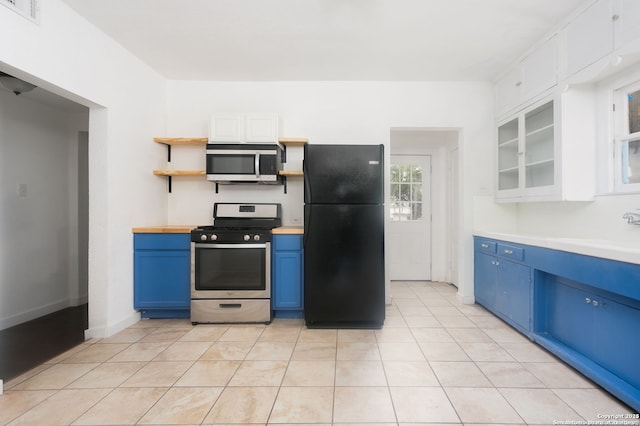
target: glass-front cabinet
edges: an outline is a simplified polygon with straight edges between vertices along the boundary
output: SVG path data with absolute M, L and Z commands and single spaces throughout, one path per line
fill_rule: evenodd
M 519 185 L 520 166 L 519 165 L 519 121 L 516 117 L 498 128 L 498 191 L 518 189 Z
M 552 100 L 524 114 L 525 129 L 524 142 L 525 174 L 525 188 L 531 188 L 545 186 L 554 185 L 555 154 L 554 149 L 554 105 Z
M 537 104 L 498 124 L 497 139 L 497 172 L 496 199 L 504 201 L 526 201 L 528 196 L 538 197 L 552 194 L 555 190 L 556 176 L 555 118 L 554 109 L 554 100 L 549 100 L 541 104 Z

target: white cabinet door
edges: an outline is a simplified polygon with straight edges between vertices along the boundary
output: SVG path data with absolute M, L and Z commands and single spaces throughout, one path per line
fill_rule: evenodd
M 522 94 L 523 100 L 530 99 L 557 84 L 557 38 L 553 37 L 538 48 L 525 58 L 522 62 Z
M 495 86 L 496 115 L 499 117 L 511 111 L 557 84 L 557 40 L 555 36 L 533 51 L 499 80 Z
M 556 158 L 558 153 L 556 149 L 555 126 L 555 101 L 547 99 L 541 103 L 537 103 L 526 108 L 498 126 L 497 155 L 497 184 L 495 198 L 500 201 L 531 201 L 543 199 L 550 200 L 554 198 L 560 186 L 556 178 Z
M 278 122 L 278 115 L 274 114 L 247 114 L 246 119 L 245 126 L 246 142 L 253 142 L 274 143 L 278 142 L 279 129 Z
M 640 37 L 640 1 L 636 0 L 616 0 L 615 21 L 615 48 L 617 49 L 623 46 L 629 42 Z
M 613 51 L 614 45 L 614 25 L 612 5 L 612 0 L 599 0 L 566 26 L 565 32 L 566 42 L 566 72 L 568 76 L 577 72 Z
M 210 132 L 209 139 L 211 142 L 252 143 L 277 143 L 279 135 L 279 120 L 277 114 L 212 114 L 210 120 Z
M 516 66 L 516 67 L 503 76 L 495 85 L 495 107 L 497 116 L 501 116 L 516 107 L 520 102 L 521 97 L 522 71 L 520 66 Z
M 210 117 L 209 141 L 214 142 L 244 142 L 245 138 L 245 129 L 244 116 L 237 114 L 215 114 Z

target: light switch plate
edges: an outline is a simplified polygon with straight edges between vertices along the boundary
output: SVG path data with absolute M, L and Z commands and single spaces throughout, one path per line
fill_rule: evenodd
M 17 195 L 21 198 L 26 198 L 27 196 L 27 184 L 25 183 L 19 183 L 17 186 Z

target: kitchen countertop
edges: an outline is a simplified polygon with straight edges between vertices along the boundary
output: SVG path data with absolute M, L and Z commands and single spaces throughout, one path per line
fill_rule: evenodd
M 560 237 L 549 237 L 530 235 L 501 233 L 484 231 L 475 231 L 474 235 L 493 239 L 558 250 L 625 262 L 636 264 L 640 264 L 640 241 L 617 241 L 597 239 Z
M 276 228 L 272 229 L 272 234 L 276 235 L 285 234 L 303 234 L 304 232 L 304 227 L 302 226 L 284 226 Z
M 136 227 L 132 228 L 132 233 L 189 233 L 192 229 L 198 227 L 191 225 L 165 225 L 163 226 L 156 226 Z

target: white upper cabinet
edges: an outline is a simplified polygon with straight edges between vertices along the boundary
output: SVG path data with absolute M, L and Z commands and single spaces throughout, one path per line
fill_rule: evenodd
M 565 44 L 564 55 L 565 63 L 564 77 L 570 77 L 581 71 L 579 81 L 587 81 L 598 78 L 602 78 L 615 72 L 620 60 L 628 66 L 638 59 L 636 53 L 640 53 L 640 0 L 598 0 L 567 25 L 563 32 Z
M 575 88 L 543 99 L 520 110 L 498 123 L 496 147 L 496 183 L 495 200 L 502 202 L 554 201 L 566 200 L 583 201 L 592 200 L 595 188 L 595 100 L 592 92 L 583 88 Z
M 540 104 L 536 104 L 519 112 L 513 117 L 498 126 L 497 155 L 497 187 L 496 198 L 511 201 L 527 201 L 537 198 L 554 199 L 557 191 L 558 173 L 556 162 L 557 154 L 556 150 L 555 123 L 556 117 L 554 100 L 547 100 Z
M 632 41 L 640 38 L 640 1 L 636 0 L 616 0 L 614 15 L 615 35 L 615 48 L 618 49 L 623 47 Z
M 245 120 L 245 129 L 246 141 L 252 143 L 263 142 L 265 143 L 278 142 L 279 133 L 278 118 L 277 114 L 247 114 Z
M 277 143 L 279 135 L 279 119 L 277 114 L 212 114 L 210 120 L 209 141 L 216 143 Z
M 557 38 L 553 37 L 522 60 L 522 97 L 525 101 L 532 98 L 557 84 Z
M 508 72 L 496 83 L 495 89 L 496 115 L 501 116 L 537 96 L 557 84 L 557 41 L 555 36 L 534 50 Z
M 245 142 L 245 132 L 244 117 L 241 115 L 235 114 L 216 114 L 211 116 L 210 120 L 209 141 L 214 142 Z
M 599 0 L 568 24 L 565 30 L 566 62 L 566 74 L 569 76 L 592 64 L 612 51 L 614 47 L 614 24 L 612 0 Z

